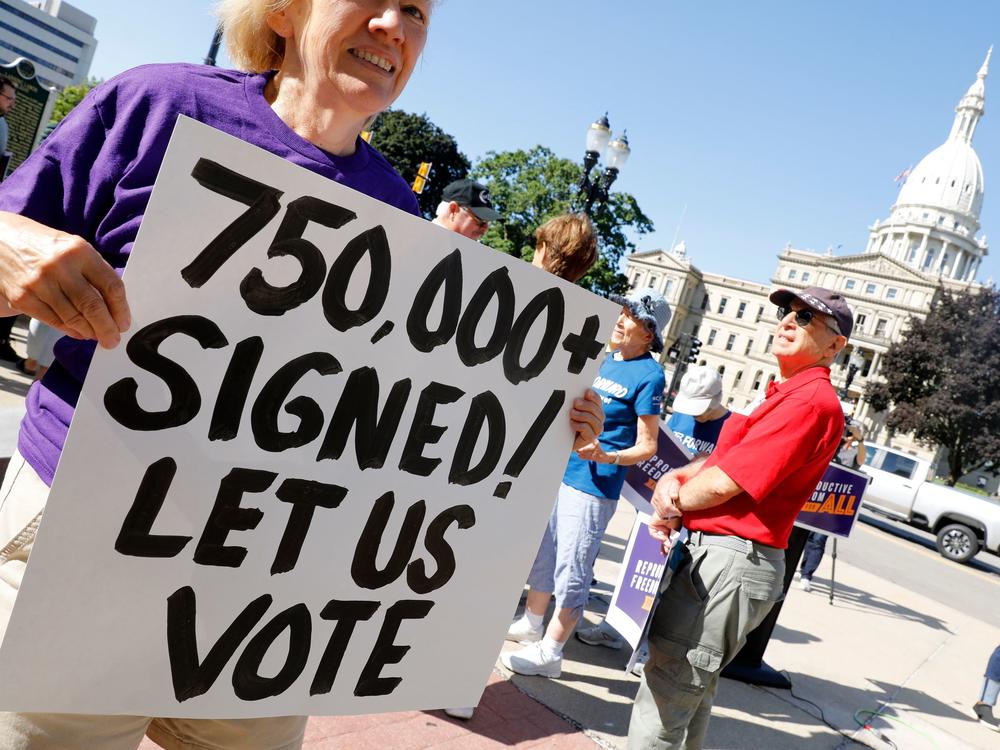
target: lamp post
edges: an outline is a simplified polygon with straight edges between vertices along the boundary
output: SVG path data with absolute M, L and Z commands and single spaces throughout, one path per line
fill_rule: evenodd
M 626 133 L 612 140 L 611 128 L 606 114 L 590 125 L 586 137 L 586 148 L 583 163 L 583 173 L 578 188 L 579 195 L 584 203 L 584 213 L 589 214 L 594 204 L 604 203 L 608 200 L 610 188 L 630 155 L 630 149 Z M 604 172 L 599 170 L 592 179 L 590 174 L 603 156 Z
M 213 38 L 207 55 L 204 61 L 205 65 L 214 67 L 216 64 L 216 59 L 222 40 L 222 27 L 217 27 L 213 35 Z
M 865 365 L 867 361 L 860 349 L 854 348 L 848 360 L 848 369 L 846 379 L 840 395 L 845 399 L 848 397 L 848 391 L 855 376 Z

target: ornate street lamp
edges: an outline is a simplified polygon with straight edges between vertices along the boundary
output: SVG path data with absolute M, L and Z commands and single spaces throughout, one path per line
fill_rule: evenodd
M 590 125 L 586 137 L 586 148 L 583 164 L 583 174 L 578 187 L 580 196 L 584 202 L 584 213 L 589 214 L 593 205 L 603 203 L 608 200 L 610 188 L 630 155 L 630 149 L 626 133 L 613 140 L 610 125 L 606 114 Z M 597 173 L 591 180 L 591 172 L 603 157 L 604 171 Z
M 854 348 L 848 360 L 848 369 L 846 378 L 842 393 L 842 398 L 847 398 L 848 391 L 855 376 L 865 365 L 867 361 L 860 349 Z

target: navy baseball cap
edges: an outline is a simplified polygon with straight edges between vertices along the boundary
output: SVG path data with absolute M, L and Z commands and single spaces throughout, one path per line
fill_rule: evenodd
M 444 189 L 442 195 L 444 201 L 454 202 L 469 209 L 475 216 L 484 221 L 494 221 L 500 218 L 500 213 L 494 209 L 489 191 L 485 186 L 471 179 L 460 179 L 448 184 Z
M 834 319 L 841 335 L 849 339 L 854 323 L 853 315 L 844 297 L 838 293 L 822 287 L 808 287 L 798 293 L 788 289 L 778 289 L 770 294 L 769 301 L 780 307 L 788 307 L 793 300 L 797 300 L 802 304 L 811 309 L 829 316 Z

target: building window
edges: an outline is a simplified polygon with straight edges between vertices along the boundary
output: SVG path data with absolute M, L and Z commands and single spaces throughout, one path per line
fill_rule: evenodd
M 649 288 L 656 289 L 660 278 L 656 275 L 650 275 L 649 280 L 647 287 Z
M 773 335 L 769 335 L 764 349 L 765 353 L 769 353 L 771 351 L 771 347 L 773 343 Z
M 734 388 L 740 384 L 742 377 L 743 373 L 742 369 L 736 373 L 734 378 L 733 385 Z
M 810 273 L 808 272 L 803 272 L 801 279 L 802 283 L 805 283 L 809 281 L 810 277 Z
M 717 333 L 717 329 L 711 329 L 708 336 L 707 342 L 706 342 L 708 346 L 713 346 Z
M 668 278 L 665 285 L 664 296 L 669 296 L 673 290 L 674 282 L 674 278 Z
M 748 355 L 751 353 L 754 343 L 754 339 L 750 338 L 747 343 L 745 348 L 744 355 Z
M 862 377 L 867 377 L 871 371 L 872 365 L 873 360 L 866 358 L 861 374 Z
M 867 283 L 864 289 L 864 293 L 870 295 L 874 295 L 877 290 L 875 283 Z
M 727 305 L 728 301 L 728 297 L 722 297 L 719 302 L 717 310 L 717 314 L 723 314 Z
M 727 342 L 725 346 L 725 351 L 732 351 L 736 340 L 736 334 L 730 334 L 728 337 Z
M 896 299 L 899 291 L 895 288 L 889 287 L 886 291 L 886 299 Z
M 756 316 L 755 322 L 759 322 L 762 319 L 764 312 L 765 309 L 763 305 L 759 305 L 758 310 Z
M 934 261 L 936 254 L 936 248 L 930 248 L 927 252 L 922 265 L 922 270 L 929 270 Z
M 724 375 L 725 371 L 725 365 L 720 365 L 717 370 L 720 376 Z
M 736 315 L 737 319 L 742 319 L 745 313 L 747 305 L 746 301 L 740 301 Z
M 752 388 L 753 392 L 759 390 L 761 384 L 761 380 L 763 375 L 763 371 L 758 370 L 755 376 Z
M 692 328 L 690 332 L 690 336 L 696 338 L 698 334 L 699 328 L 700 330 L 700 324 L 695 324 Z
M 789 269 L 788 272 L 787 277 L 790 281 L 796 279 L 797 274 L 797 270 L 795 269 Z
M 845 282 L 845 290 L 854 290 L 856 286 L 856 281 L 853 279 L 847 279 Z
M 768 377 L 767 381 L 767 385 L 769 385 L 775 381 L 776 377 L 773 373 Z
M 862 330 L 866 322 L 867 318 L 866 314 L 861 313 L 856 316 L 855 321 L 855 329 Z
M 888 323 L 887 319 L 878 318 L 877 321 L 874 333 L 875 336 L 880 337 L 886 337 L 886 330 Z
M 708 308 L 709 300 L 709 296 L 707 292 L 706 292 L 702 300 L 701 305 L 701 310 L 705 310 Z

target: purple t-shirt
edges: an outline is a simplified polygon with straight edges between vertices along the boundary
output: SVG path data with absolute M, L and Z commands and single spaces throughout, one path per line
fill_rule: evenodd
M 264 87 L 272 74 L 253 74 L 202 66 L 178 64 L 142 66 L 127 72 L 94 89 L 15 172 L 0 185 L 0 210 L 17 213 L 46 225 L 87 239 L 115 269 L 123 269 L 134 241 L 178 114 L 186 115 L 228 133 L 319 174 L 418 216 L 417 200 L 405 182 L 377 151 L 358 138 L 356 153 L 347 157 L 333 156 L 298 136 L 275 114 L 264 97 Z M 51 484 L 74 410 L 96 344 L 63 337 L 55 347 L 56 359 L 43 380 L 30 389 L 18 442 L 19 451 L 47 484 Z

